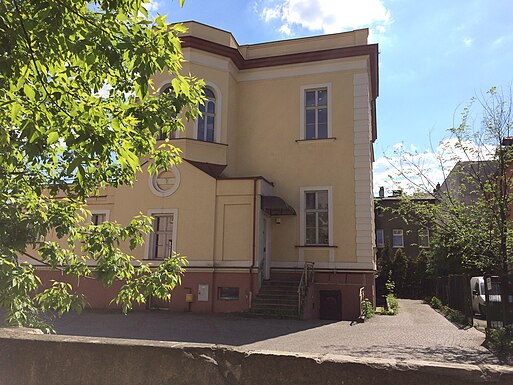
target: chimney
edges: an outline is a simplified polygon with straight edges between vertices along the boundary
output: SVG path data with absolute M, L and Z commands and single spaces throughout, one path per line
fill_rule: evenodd
M 379 189 L 379 196 L 380 198 L 384 198 L 384 188 L 382 185 Z

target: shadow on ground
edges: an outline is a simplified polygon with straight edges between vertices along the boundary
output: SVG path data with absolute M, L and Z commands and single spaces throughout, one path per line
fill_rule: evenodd
M 330 321 L 314 321 L 246 318 L 239 315 L 219 314 L 178 313 L 166 311 L 148 311 L 132 312 L 127 315 L 123 315 L 115 311 L 87 311 L 79 315 L 68 314 L 54 321 L 54 328 L 58 334 L 137 339 L 160 340 L 167 341 L 218 344 L 240 346 L 301 332 L 334 323 Z

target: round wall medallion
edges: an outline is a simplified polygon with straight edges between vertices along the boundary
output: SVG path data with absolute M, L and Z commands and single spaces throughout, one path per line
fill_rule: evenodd
M 149 177 L 149 185 L 150 189 L 155 195 L 164 197 L 172 194 L 178 189 L 180 182 L 180 173 L 176 167 L 172 167 L 172 168 L 166 171 L 161 171 Z

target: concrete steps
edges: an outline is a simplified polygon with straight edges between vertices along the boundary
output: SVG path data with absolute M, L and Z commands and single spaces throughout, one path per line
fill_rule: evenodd
M 279 318 L 296 319 L 299 317 L 297 308 L 298 304 L 298 300 L 297 289 L 299 285 L 299 281 L 273 280 L 264 282 L 258 295 L 256 295 L 253 301 L 252 307 L 249 312 L 249 315 L 270 318 Z

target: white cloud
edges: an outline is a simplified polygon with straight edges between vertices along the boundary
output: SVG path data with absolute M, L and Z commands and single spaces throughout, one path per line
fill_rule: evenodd
M 412 145 L 406 146 L 402 143 L 393 144 L 393 154 L 382 155 L 374 162 L 374 192 L 377 196 L 380 187 L 385 186 L 386 196 L 394 189 L 401 189 L 410 193 L 416 191 L 431 192 L 438 183 L 442 184 L 448 174 L 458 161 L 480 160 L 489 159 L 494 150 L 485 146 L 480 147 L 471 142 L 466 142 L 461 146 L 455 145 L 458 141 L 454 138 L 442 140 L 437 147 L 421 152 Z
M 265 22 L 268 22 L 275 19 L 279 18 L 280 14 L 279 9 L 275 8 L 264 8 L 264 10 L 262 12 L 262 16 Z
M 470 47 L 473 44 L 474 40 L 473 38 L 467 37 L 463 39 L 463 41 L 466 47 Z
M 159 0 L 149 0 L 149 2 L 144 5 L 144 6 L 149 13 L 154 14 L 158 12 L 160 10 L 161 4 Z
M 320 31 L 324 33 L 333 33 L 365 27 L 370 27 L 372 36 L 377 37 L 385 32 L 387 26 L 391 21 L 390 11 L 384 6 L 383 0 L 361 0 L 357 1 L 349 0 L 266 0 L 264 8 L 260 13 L 262 19 L 267 22 L 279 20 L 280 24 L 279 31 L 292 33 L 295 27 L 301 27 L 313 31 Z

